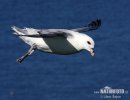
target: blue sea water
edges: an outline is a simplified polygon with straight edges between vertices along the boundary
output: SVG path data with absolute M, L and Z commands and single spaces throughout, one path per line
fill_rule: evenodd
M 95 91 L 99 90 L 104 87 L 107 86 L 117 89 L 121 88 L 130 91 L 130 26 L 130 0 L 1 0 L 0 3 L 0 100 L 103 100 L 100 98 L 100 94 L 94 94 L 94 90 Z M 72 55 L 66 56 L 58 55 L 43 53 L 37 51 L 33 55 L 29 57 L 21 64 L 16 63 L 16 59 L 25 53 L 30 47 L 22 41 L 16 36 L 12 34 L 11 26 L 15 25 L 19 27 L 47 28 L 66 28 L 68 29 L 80 27 L 86 25 L 91 21 L 96 19 L 99 18 L 102 20 L 102 26 L 98 30 L 86 33 L 94 39 L 96 44 L 95 49 L 96 57 L 91 57 L 89 53 L 85 51 Z M 123 94 L 119 100 L 130 100 L 130 93 L 126 94 Z

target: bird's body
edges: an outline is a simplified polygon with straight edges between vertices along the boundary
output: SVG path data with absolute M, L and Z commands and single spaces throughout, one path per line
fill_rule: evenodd
M 86 30 L 86 27 L 75 29 L 70 30 L 66 29 L 41 29 L 27 28 L 21 29 L 17 27 L 13 26 L 12 28 L 15 32 L 15 34 L 19 36 L 25 43 L 29 44 L 32 48 L 30 48 L 30 52 L 23 57 L 22 58 L 22 59 L 29 55 L 36 49 L 40 50 L 41 51 L 49 53 L 58 54 L 66 55 L 76 53 L 82 50 L 88 50 L 92 55 L 94 54 L 93 49 L 95 44 L 93 39 L 87 35 L 80 32 Z M 96 24 L 100 24 L 95 22 L 92 23 Z M 20 59 L 19 63 L 21 61 Z
M 50 29 L 48 30 L 44 30 L 45 32 L 48 31 L 60 31 L 65 32 L 70 34 L 71 35 L 66 38 L 58 36 L 51 38 L 41 38 L 43 37 L 38 38 L 32 37 L 20 36 L 20 37 L 23 41 L 31 46 L 34 44 L 36 44 L 38 50 L 50 53 L 58 54 L 62 54 L 64 55 L 76 53 L 82 50 L 83 50 L 82 40 L 86 37 L 90 38 L 86 35 L 78 32 L 71 31 L 73 30 L 61 29 Z M 38 34 L 37 31 L 39 30 L 31 28 L 25 28 L 27 29 L 23 29 L 25 30 L 29 33 L 26 33 L 29 35 Z M 17 30 L 20 30 L 16 27 L 12 28 L 20 35 L 27 35 L 23 33 L 20 33 L 22 32 Z

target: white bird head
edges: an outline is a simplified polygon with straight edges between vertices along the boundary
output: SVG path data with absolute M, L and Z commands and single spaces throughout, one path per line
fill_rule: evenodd
M 85 35 L 83 39 L 84 43 L 84 49 L 90 52 L 91 55 L 94 56 L 94 48 L 95 44 L 93 39 L 87 35 Z

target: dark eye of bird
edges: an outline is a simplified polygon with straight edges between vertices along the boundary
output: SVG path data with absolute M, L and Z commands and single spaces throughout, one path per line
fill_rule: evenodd
M 88 44 L 91 45 L 90 41 L 87 41 Z

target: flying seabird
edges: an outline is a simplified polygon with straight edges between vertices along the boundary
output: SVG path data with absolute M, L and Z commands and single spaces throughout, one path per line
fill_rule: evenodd
M 92 56 L 94 56 L 94 46 L 95 44 L 93 39 L 87 35 L 85 34 L 83 34 L 83 32 L 87 32 L 89 31 L 98 29 L 101 25 L 101 21 L 102 20 L 98 19 L 94 21 L 93 21 L 86 26 L 80 28 L 72 29 L 42 29 L 26 28 L 22 29 L 15 26 L 14 26 L 11 28 L 15 31 L 14 35 L 15 34 L 20 38 L 26 43 L 29 45 L 30 45 L 30 49 L 21 57 L 17 59 L 17 62 L 21 63 L 26 57 L 30 55 L 36 50 L 38 50 L 49 53 L 65 55 L 73 54 L 79 52 L 83 50 L 85 50 L 89 51 Z

